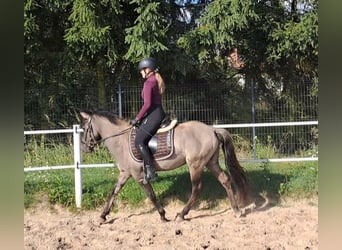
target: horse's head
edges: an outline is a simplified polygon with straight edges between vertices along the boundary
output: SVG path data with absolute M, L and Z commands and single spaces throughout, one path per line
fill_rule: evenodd
M 86 111 L 85 111 L 80 112 L 80 114 L 82 119 L 81 126 L 82 130 L 83 128 L 83 134 L 81 138 L 81 148 L 83 152 L 93 152 L 94 148 L 97 144 L 100 139 L 101 141 L 101 136 L 99 135 L 98 130 L 94 124 L 93 123 L 93 116 L 92 112 Z

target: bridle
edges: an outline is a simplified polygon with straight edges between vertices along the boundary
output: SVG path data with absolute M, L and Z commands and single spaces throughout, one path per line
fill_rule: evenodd
M 91 120 L 93 119 L 91 118 L 89 118 L 88 121 L 88 126 L 85 132 L 85 136 L 84 141 L 82 138 L 81 143 L 84 144 L 86 146 L 92 151 L 94 148 L 98 143 L 95 137 Z M 87 141 L 87 138 L 89 135 L 90 139 L 88 143 Z
M 98 139 L 95 138 L 92 122 L 92 118 L 89 118 L 88 122 L 88 126 L 85 132 L 85 136 L 84 140 L 81 140 L 81 143 L 85 145 L 92 151 L 96 145 L 110 138 L 122 135 L 130 131 L 133 126 L 129 126 L 129 127 L 123 130 L 118 133 L 104 138 Z M 88 143 L 87 140 L 87 139 L 88 135 L 90 139 Z

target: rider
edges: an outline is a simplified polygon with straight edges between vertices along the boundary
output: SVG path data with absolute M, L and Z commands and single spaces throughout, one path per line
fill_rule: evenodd
M 143 100 L 143 105 L 140 110 L 135 119 L 131 122 L 133 126 L 137 127 L 135 142 L 135 145 L 143 158 L 144 163 L 145 179 L 148 181 L 156 180 L 158 176 L 155 169 L 153 156 L 148 146 L 148 142 L 157 131 L 160 126 L 165 114 L 162 104 L 162 95 L 165 89 L 165 85 L 161 75 L 157 72 L 156 61 L 154 58 L 143 58 L 138 65 L 138 69 L 143 79 L 145 79 L 141 95 Z

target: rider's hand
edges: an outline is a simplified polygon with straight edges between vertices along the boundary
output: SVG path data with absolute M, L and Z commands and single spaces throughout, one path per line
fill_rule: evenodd
M 132 120 L 131 123 L 132 126 L 137 127 L 140 125 L 140 121 L 136 118 Z

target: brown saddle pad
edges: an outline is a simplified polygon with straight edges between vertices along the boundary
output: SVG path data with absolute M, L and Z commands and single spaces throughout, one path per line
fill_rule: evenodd
M 173 145 L 174 141 L 173 137 L 174 133 L 174 129 L 165 132 L 157 133 L 154 137 L 157 139 L 150 139 L 152 140 L 156 140 L 157 144 L 157 146 L 155 150 L 150 150 L 153 154 L 155 160 L 159 160 L 166 159 L 172 155 L 173 153 L 174 147 Z M 132 158 L 136 161 L 142 161 L 142 158 L 138 150 L 135 145 L 136 128 L 132 128 L 130 132 L 129 137 L 129 149 Z

